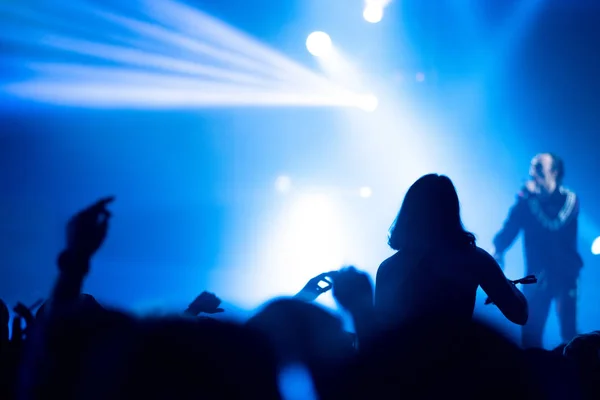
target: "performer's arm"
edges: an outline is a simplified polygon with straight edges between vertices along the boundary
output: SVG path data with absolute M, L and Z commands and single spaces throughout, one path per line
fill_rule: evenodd
M 512 207 L 501 231 L 496 234 L 493 241 L 495 252 L 494 256 L 500 256 L 511 246 L 518 235 L 523 225 L 524 216 L 526 204 L 526 196 L 522 191 L 517 198 L 517 202 Z
M 572 276 L 578 276 L 580 270 L 583 266 L 583 261 L 577 250 L 578 244 L 578 221 L 580 205 L 578 197 L 574 195 L 572 200 L 573 206 L 571 207 L 565 207 L 564 211 L 559 216 L 561 219 L 564 226 L 562 233 L 564 242 L 572 251 L 568 253 L 574 257 L 563 263 L 566 267 L 571 265 L 572 271 Z

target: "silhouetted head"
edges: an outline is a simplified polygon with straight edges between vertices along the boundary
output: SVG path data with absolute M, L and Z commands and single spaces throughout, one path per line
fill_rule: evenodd
M 398 215 L 391 229 L 388 243 L 392 249 L 397 250 L 409 248 L 430 248 L 436 246 L 466 247 L 475 245 L 475 236 L 464 229 L 461 219 L 459 201 L 455 188 L 451 180 L 446 176 L 434 174 L 429 174 L 420 178 L 411 186 L 406 195 Z
M 254 316 L 247 321 L 248 326 L 266 335 L 276 350 L 282 364 L 299 362 L 309 365 L 319 365 L 330 364 L 333 360 L 343 359 L 346 354 L 353 352 L 350 336 L 344 332 L 342 321 L 321 307 L 314 304 L 291 299 L 276 299 L 268 304 Z
M 178 318 L 152 318 L 141 321 L 139 330 L 129 353 L 129 359 L 120 376 L 122 385 L 117 391 L 121 398 L 171 399 L 249 399 L 253 398 L 266 400 L 279 399 L 275 357 L 264 337 L 251 329 L 235 324 L 208 319 L 196 321 Z
M 341 371 L 345 369 L 354 354 L 351 336 L 343 330 L 343 324 L 341 320 L 323 308 L 315 304 L 299 301 L 295 299 L 277 299 L 268 304 L 247 322 L 247 326 L 265 335 L 277 356 L 278 367 L 282 373 L 288 367 L 296 365 L 303 365 L 309 372 L 320 398 L 345 398 L 340 394 L 345 383 L 338 380 L 343 375 Z

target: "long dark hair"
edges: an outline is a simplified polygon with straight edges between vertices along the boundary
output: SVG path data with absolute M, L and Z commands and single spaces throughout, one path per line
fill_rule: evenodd
M 452 181 L 446 176 L 435 174 L 429 174 L 418 179 L 409 189 L 404 199 L 398 215 L 390 231 L 388 245 L 395 250 L 400 250 L 408 248 L 428 248 L 433 246 L 474 247 L 476 241 L 473 234 L 465 230 L 461 220 L 459 199 Z

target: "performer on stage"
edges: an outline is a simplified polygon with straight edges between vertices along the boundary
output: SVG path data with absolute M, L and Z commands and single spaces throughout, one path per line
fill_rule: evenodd
M 523 288 L 529 304 L 529 319 L 522 331 L 522 343 L 524 347 L 542 347 L 543 334 L 551 302 L 556 301 L 562 339 L 565 343 L 576 335 L 577 282 L 583 263 L 577 249 L 577 238 L 579 203 L 577 196 L 571 191 L 562 186 L 564 171 L 563 161 L 555 154 L 543 153 L 533 158 L 530 169 L 531 178 L 518 194 L 517 201 L 510 211 L 503 228 L 494 239 L 495 257 L 502 266 L 503 254 L 512 244 L 522 229 L 524 233 L 524 246 L 527 270 L 527 274 L 535 274 L 538 278 L 538 283 L 534 285 L 527 285 Z

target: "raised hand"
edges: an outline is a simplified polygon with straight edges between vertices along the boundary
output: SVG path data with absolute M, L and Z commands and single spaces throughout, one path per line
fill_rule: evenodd
M 211 293 L 205 291 L 200 294 L 189 306 L 186 312 L 195 316 L 199 315 L 200 313 L 213 314 L 225 312 L 223 308 L 219 308 L 221 301 L 215 294 Z
M 27 334 L 32 328 L 35 322 L 34 316 L 30 308 L 19 302 L 13 309 L 16 314 L 25 321 L 25 334 Z
M 67 250 L 89 258 L 100 248 L 106 236 L 108 227 L 108 221 L 111 215 L 106 207 L 115 200 L 113 196 L 101 199 L 92 205 L 76 214 L 68 223 L 66 235 L 67 243 Z
M 333 296 L 342 307 L 351 312 L 359 311 L 373 307 L 373 287 L 370 279 L 367 274 L 360 272 L 351 266 L 338 271 L 327 274 L 333 279 Z
M 73 216 L 67 225 L 66 232 L 66 248 L 60 255 L 58 261 L 59 270 L 84 277 L 88 272 L 91 258 L 103 243 L 107 233 L 109 219 L 111 214 L 107 209 L 107 205 L 114 201 L 114 197 L 106 197 L 98 201 L 92 205 Z
M 319 295 L 328 291 L 332 289 L 332 281 L 328 277 L 327 273 L 323 273 L 309 280 L 302 290 L 295 296 L 297 298 L 307 302 L 311 302 L 317 299 Z

